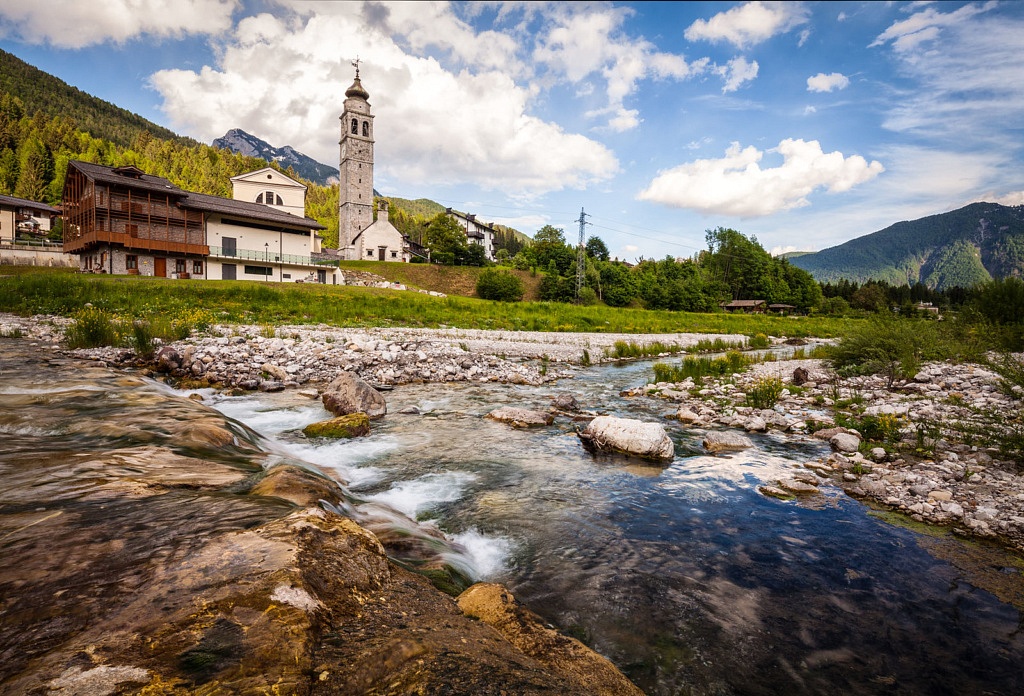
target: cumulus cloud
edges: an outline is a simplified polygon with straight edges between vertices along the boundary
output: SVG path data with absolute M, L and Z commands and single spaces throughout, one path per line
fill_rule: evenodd
M 689 41 L 705 40 L 717 43 L 724 41 L 742 49 L 764 42 L 776 35 L 784 33 L 808 21 L 808 12 L 802 3 L 788 2 L 762 2 L 756 0 L 720 13 L 707 20 L 697 20 L 685 30 L 684 35 Z
M 831 73 L 827 75 L 823 73 L 819 73 L 807 79 L 807 90 L 811 92 L 830 92 L 834 90 L 841 90 L 846 88 L 850 82 L 846 76 L 840 73 Z
M 16 38 L 29 43 L 76 49 L 111 41 L 119 43 L 145 35 L 158 38 L 178 38 L 190 34 L 215 34 L 230 28 L 233 13 L 240 5 L 239 0 L 95 0 L 89 3 L 78 0 L 46 0 L 42 2 L 26 2 L 22 0 L 0 0 L 0 36 Z
M 647 40 L 624 35 L 621 25 L 633 10 L 598 6 L 581 6 L 581 10 L 571 5 L 556 12 L 541 32 L 532 55 L 533 61 L 559 79 L 571 82 L 581 82 L 592 76 L 599 76 L 604 82 L 608 107 L 589 111 L 591 116 L 604 113 L 613 114 L 608 123 L 609 128 L 619 132 L 635 128 L 640 122 L 637 111 L 624 108 L 624 100 L 636 91 L 638 82 L 647 79 L 684 80 L 703 73 L 709 62 L 704 58 L 689 64 L 683 56 L 659 51 Z
M 712 70 L 723 79 L 724 84 L 721 92 L 726 93 L 736 91 L 746 82 L 754 80 L 758 76 L 759 68 L 757 61 L 748 62 L 743 56 L 732 59 L 725 66 L 714 66 Z
M 868 162 L 859 155 L 845 156 L 840 152 L 824 153 L 817 141 L 787 139 L 768 152 L 781 155 L 783 161 L 779 166 L 763 168 L 759 164 L 765 153 L 751 146 L 741 149 L 739 143 L 732 143 L 722 159 L 699 159 L 662 172 L 638 195 L 639 199 L 692 210 L 705 214 L 727 215 L 745 218 L 766 216 L 777 212 L 810 205 L 807 196 L 821 187 L 831 193 L 841 193 L 874 178 L 885 170 L 878 161 Z
M 421 29 L 410 6 L 389 5 L 385 13 L 369 3 L 298 4 L 307 14 L 265 14 L 243 19 L 220 47 L 218 65 L 193 70 L 165 70 L 152 75 L 151 82 L 164 98 L 164 110 L 176 128 L 207 142 L 236 126 L 276 144 L 289 144 L 323 162 L 336 162 L 343 94 L 354 74 L 347 61 L 358 55 L 362 60 L 362 78 L 375 114 L 376 159 L 381 176 L 409 183 L 471 183 L 512 193 L 527 194 L 581 187 L 611 177 L 619 168 L 614 154 L 601 143 L 531 115 L 529 108 L 537 88 L 516 83 L 513 70 L 494 68 L 495 57 L 481 48 L 492 44 L 503 62 L 515 62 L 506 52 L 513 48 L 486 36 L 469 33 L 457 18 L 442 13 L 430 20 L 448 29 Z M 437 57 L 419 55 L 408 46 L 438 46 L 448 40 L 446 59 L 457 67 L 444 66 Z

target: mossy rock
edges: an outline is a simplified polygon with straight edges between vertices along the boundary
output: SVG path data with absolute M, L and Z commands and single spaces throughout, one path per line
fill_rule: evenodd
M 360 412 L 341 416 L 309 425 L 303 429 L 303 433 L 308 437 L 343 438 L 352 438 L 367 435 L 370 431 L 369 415 Z

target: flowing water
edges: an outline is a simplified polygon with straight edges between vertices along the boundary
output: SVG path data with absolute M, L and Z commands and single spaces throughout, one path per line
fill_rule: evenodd
M 349 512 L 375 530 L 399 529 L 470 577 L 502 583 L 547 621 L 605 654 L 647 694 L 1024 694 L 1023 567 L 1018 556 L 928 530 L 893 525 L 839 490 L 823 486 L 821 494 L 796 503 L 764 498 L 755 486 L 828 451 L 821 442 L 773 435 L 758 436 L 754 450 L 728 456 L 705 456 L 698 433 L 664 420 L 677 448 L 676 459 L 666 467 L 613 458 L 596 458 L 583 451 L 571 422 L 563 418 L 547 429 L 517 430 L 482 417 L 501 404 L 547 409 L 554 393 L 573 393 L 584 408 L 649 420 L 661 419 L 668 406 L 655 400 L 622 398 L 619 391 L 645 382 L 651 365 L 635 362 L 625 367 L 597 366 L 576 379 L 542 387 L 489 384 L 409 385 L 388 392 L 389 416 L 373 423 L 372 435 L 354 441 L 316 442 L 302 438 L 300 428 L 328 416 L 319 403 L 289 393 L 235 397 L 203 392 L 208 404 L 271 440 L 261 447 L 314 463 L 346 483 L 355 504 Z M 30 378 L 8 368 L 1 376 L 0 412 L 16 403 L 20 422 L 32 423 L 31 408 L 54 410 L 54 401 L 9 396 L 40 388 L 39 364 Z M 93 373 L 77 375 L 76 390 L 120 388 Z M 167 415 L 149 402 L 137 405 L 154 423 Z M 62 439 L 70 456 L 85 433 Z M 76 396 L 59 407 L 74 410 Z M 413 405 L 419 414 L 397 413 Z

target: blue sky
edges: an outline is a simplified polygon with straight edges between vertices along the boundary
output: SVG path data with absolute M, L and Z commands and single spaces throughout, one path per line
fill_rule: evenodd
M 290 145 L 321 161 L 337 166 L 340 112 L 356 55 L 376 119 L 376 188 L 384 194 L 433 200 L 532 233 L 544 223 L 562 227 L 572 242 L 581 208 L 591 216 L 587 234 L 600 236 L 618 258 L 689 256 L 704 248 L 705 230 L 724 225 L 756 237 L 768 250 L 820 250 L 905 220 L 955 209 L 977 200 L 1024 205 L 1024 2 L 970 2 L 409 3 L 270 0 L 0 0 L 0 47 L 79 88 L 206 143 L 237 126 L 277 146 Z

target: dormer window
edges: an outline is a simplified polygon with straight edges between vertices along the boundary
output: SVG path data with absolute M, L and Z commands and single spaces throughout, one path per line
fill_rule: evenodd
M 283 205 L 283 200 L 278 194 L 272 191 L 267 191 L 256 196 L 256 202 L 271 205 Z

